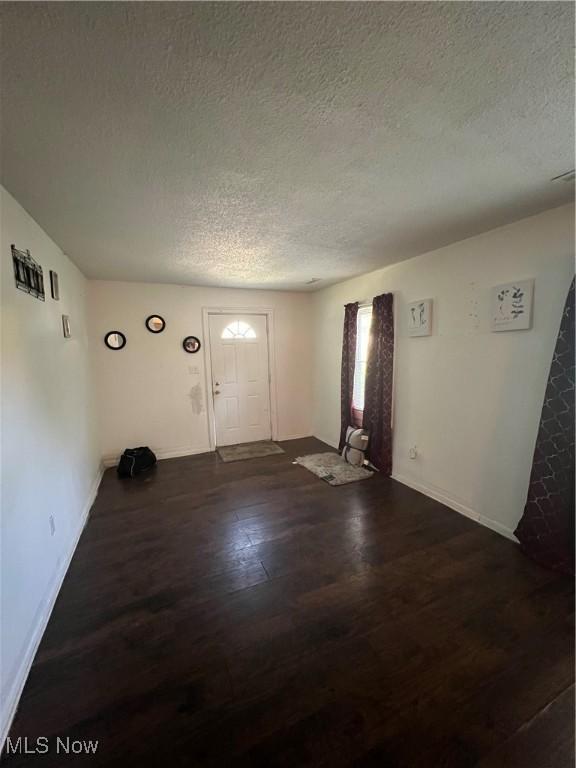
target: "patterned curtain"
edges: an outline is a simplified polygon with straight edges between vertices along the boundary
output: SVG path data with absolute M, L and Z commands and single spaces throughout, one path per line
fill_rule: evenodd
M 531 557 L 542 565 L 567 574 L 574 574 L 574 399 L 575 395 L 574 326 L 574 279 L 566 301 L 550 371 L 536 444 L 527 500 L 523 516 L 515 532 L 523 550 Z
M 339 445 L 340 451 L 344 446 L 347 427 L 352 425 L 352 405 L 357 337 L 357 328 L 358 302 L 345 305 L 345 311 L 343 337 L 341 375 L 341 427 Z
M 374 466 L 388 477 L 392 472 L 392 397 L 394 340 L 393 294 L 383 294 L 374 298 L 373 302 L 372 319 L 366 375 L 365 400 L 363 426 L 369 433 L 368 457 Z

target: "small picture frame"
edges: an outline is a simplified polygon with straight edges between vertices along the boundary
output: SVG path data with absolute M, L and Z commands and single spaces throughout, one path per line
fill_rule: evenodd
M 42 267 L 32 258 L 29 250 L 24 251 L 17 249 L 13 243 L 11 247 L 13 263 L 15 282 L 17 288 L 45 302 L 44 280 Z
M 491 332 L 522 330 L 529 330 L 532 326 L 532 318 L 534 283 L 534 279 L 529 279 L 498 285 L 491 289 Z
M 408 304 L 408 335 L 412 337 L 427 336 L 431 335 L 432 331 L 432 299 L 419 300 L 421 301 L 412 302 Z
M 105 344 L 109 349 L 114 350 L 120 350 L 125 347 L 127 342 L 125 334 L 119 331 L 111 331 L 106 334 L 104 338 Z
M 59 283 L 58 274 L 54 271 L 50 269 L 49 275 L 50 273 L 50 279 L 51 293 L 52 299 L 58 301 L 60 297 L 59 292 Z
M 163 317 L 159 315 L 151 315 L 146 318 L 145 323 L 146 327 L 151 333 L 156 334 L 163 332 L 166 326 L 166 323 Z
M 183 349 L 188 353 L 194 354 L 198 352 L 201 347 L 201 343 L 197 336 L 188 336 L 184 338 L 182 343 Z
M 71 331 L 70 320 L 68 315 L 62 315 L 62 322 L 63 334 L 64 338 L 71 338 Z

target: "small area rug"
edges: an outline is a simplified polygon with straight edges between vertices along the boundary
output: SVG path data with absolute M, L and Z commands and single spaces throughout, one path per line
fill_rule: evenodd
M 339 454 L 328 452 L 324 453 L 314 454 L 296 458 L 294 462 L 302 466 L 326 482 L 333 486 L 337 486 L 368 479 L 374 474 L 371 471 L 348 464 Z
M 227 446 L 218 447 L 217 451 L 223 462 L 231 462 L 252 459 L 277 454 L 286 453 L 283 449 L 275 443 L 271 441 L 259 441 L 249 443 Z

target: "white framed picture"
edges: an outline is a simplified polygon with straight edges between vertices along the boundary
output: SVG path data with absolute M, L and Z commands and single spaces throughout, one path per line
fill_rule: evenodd
M 503 331 L 526 330 L 531 328 L 534 285 L 534 279 L 529 279 L 500 285 L 493 288 L 491 294 L 491 328 L 493 332 Z
M 419 300 L 421 301 L 412 302 L 408 304 L 408 335 L 413 337 L 418 336 L 426 336 L 431 335 L 432 329 L 432 299 Z
M 64 338 L 71 338 L 71 333 L 70 320 L 68 315 L 62 315 L 62 322 L 63 332 Z
M 50 273 L 51 294 L 52 298 L 58 301 L 60 297 L 59 296 L 59 283 L 58 274 L 54 271 L 50 269 L 49 275 Z

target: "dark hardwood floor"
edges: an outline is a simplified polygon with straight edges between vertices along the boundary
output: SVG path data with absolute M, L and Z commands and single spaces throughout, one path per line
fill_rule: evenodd
M 573 766 L 573 588 L 571 582 L 527 560 L 513 543 L 400 484 L 382 477 L 334 489 L 291 461 L 294 456 L 327 449 L 320 441 L 308 439 L 283 443 L 287 454 L 224 465 L 214 454 L 162 461 L 147 477 L 120 482 L 112 469 L 107 471 L 29 677 L 10 736 L 51 737 L 48 755 L 4 756 L 6 766 L 322 766 L 359 766 L 445 768 L 567 768 Z M 53 738 L 98 739 L 98 751 L 91 757 L 56 755 Z

